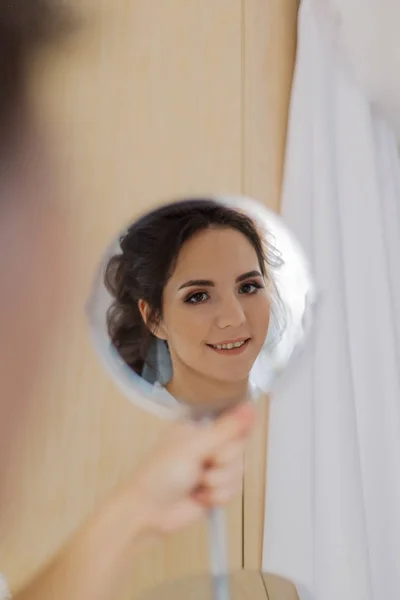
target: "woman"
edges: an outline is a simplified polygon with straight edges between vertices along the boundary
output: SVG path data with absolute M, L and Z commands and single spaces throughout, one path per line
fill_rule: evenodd
M 48 171 L 38 159 L 36 139 L 28 123 L 29 99 L 27 94 L 28 68 L 34 51 L 59 31 L 59 14 L 47 0 L 0 0 L 0 261 L 1 279 L 0 310 L 0 492 L 5 471 L 11 467 L 11 449 L 18 446 L 18 426 L 28 413 L 30 386 L 46 355 L 46 336 L 52 332 L 57 321 L 57 310 L 65 288 L 60 283 L 66 279 L 61 259 L 65 230 L 49 194 Z M 245 439 L 251 428 L 253 415 L 251 407 L 243 406 L 206 427 L 182 423 L 176 426 L 132 479 L 120 486 L 41 573 L 15 596 L 15 600 L 112 600 L 118 597 L 125 578 L 130 574 L 132 561 L 149 537 L 174 531 L 198 519 L 209 506 L 226 503 L 241 485 L 242 468 L 241 459 Z M 4 580 L 0 596 L 10 598 Z
M 165 205 L 147 214 L 132 225 L 120 241 L 121 253 L 113 256 L 107 265 L 105 283 L 114 300 L 108 312 L 108 327 L 111 340 L 122 358 L 138 375 L 162 384 L 171 396 L 192 406 L 203 406 L 208 403 L 215 407 L 231 405 L 247 397 L 250 371 L 267 337 L 272 310 L 276 311 L 277 294 L 274 286 L 272 272 L 280 263 L 273 247 L 263 242 L 253 221 L 242 213 L 212 199 L 194 199 Z M 170 372 L 165 374 L 155 360 L 154 348 L 161 342 L 170 362 Z

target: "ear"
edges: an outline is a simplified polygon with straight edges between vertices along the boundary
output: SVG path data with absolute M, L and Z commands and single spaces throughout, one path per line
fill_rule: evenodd
M 162 323 L 157 325 L 149 323 L 149 319 L 150 309 L 148 304 L 144 299 L 140 299 L 138 303 L 138 308 L 144 322 L 153 335 L 162 340 L 167 340 L 167 336 L 166 333 L 165 328 Z

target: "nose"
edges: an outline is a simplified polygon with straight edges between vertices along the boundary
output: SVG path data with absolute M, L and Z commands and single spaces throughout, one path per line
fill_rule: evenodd
M 221 329 L 229 327 L 234 327 L 236 328 L 242 325 L 246 320 L 244 311 L 240 301 L 236 296 L 232 296 L 221 300 L 219 309 L 220 308 L 217 319 L 217 326 Z

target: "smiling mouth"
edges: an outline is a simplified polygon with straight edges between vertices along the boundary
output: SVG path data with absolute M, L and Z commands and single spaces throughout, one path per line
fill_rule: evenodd
M 250 338 L 246 338 L 248 339 L 241 340 L 234 342 L 230 342 L 222 344 L 207 344 L 207 346 L 216 351 L 220 353 L 238 353 L 243 350 L 247 347 L 250 340 Z

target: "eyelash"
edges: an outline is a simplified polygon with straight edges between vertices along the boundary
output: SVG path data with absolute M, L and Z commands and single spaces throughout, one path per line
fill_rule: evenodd
M 206 295 L 208 295 L 207 292 L 201 291 L 203 292 L 196 292 L 192 294 L 191 294 L 186 298 L 185 298 L 184 302 L 190 304 L 201 304 L 205 302 L 205 300 L 196 301 L 192 301 L 197 297 Z M 256 294 L 259 289 L 263 289 L 265 287 L 259 283 L 254 281 L 255 282 L 247 282 L 242 284 L 241 288 L 245 287 L 246 286 L 252 286 L 256 289 L 254 291 L 246 294 L 245 292 L 245 295 L 251 295 Z

